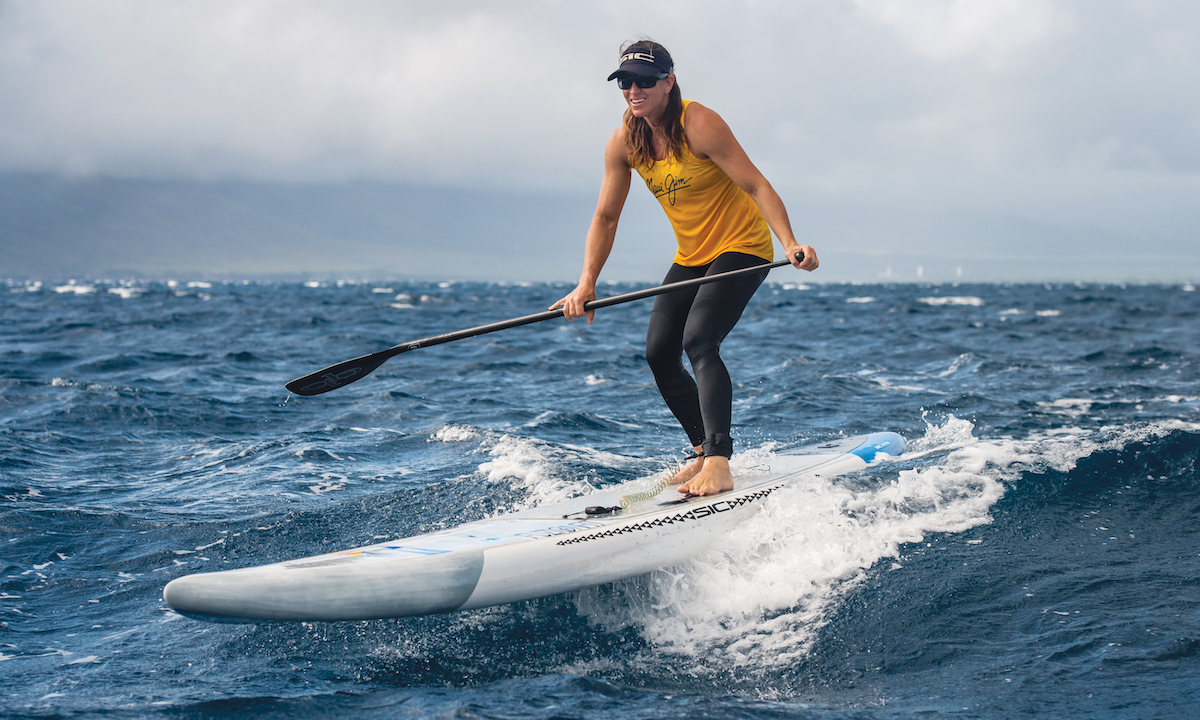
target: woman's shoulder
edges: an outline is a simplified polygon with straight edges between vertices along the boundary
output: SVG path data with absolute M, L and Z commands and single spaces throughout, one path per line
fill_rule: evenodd
M 684 126 L 685 136 L 690 150 L 699 159 L 707 159 L 709 155 L 708 151 L 712 143 L 720 141 L 729 130 L 725 122 L 715 111 L 697 102 L 691 102 L 686 107 L 686 122 Z
M 628 144 L 624 126 L 617 127 L 610 135 L 606 143 L 605 155 L 608 162 L 615 162 L 629 166 L 629 155 L 631 150 Z
M 718 114 L 710 108 L 698 102 L 692 101 L 684 100 L 683 117 L 685 128 L 690 130 L 697 126 L 703 129 L 714 122 L 723 123 Z

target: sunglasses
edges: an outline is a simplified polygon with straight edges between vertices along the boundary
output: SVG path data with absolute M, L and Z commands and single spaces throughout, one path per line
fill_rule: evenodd
M 667 77 L 668 73 L 661 73 L 653 76 L 628 76 L 617 79 L 618 87 L 622 90 L 628 90 L 635 84 L 640 88 L 647 89 L 655 86 L 659 80 Z

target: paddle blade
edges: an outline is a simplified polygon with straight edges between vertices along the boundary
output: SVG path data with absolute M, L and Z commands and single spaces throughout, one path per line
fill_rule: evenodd
M 285 387 L 290 391 L 301 396 L 315 396 L 347 385 L 368 375 L 396 353 L 380 352 L 341 362 L 287 383 Z

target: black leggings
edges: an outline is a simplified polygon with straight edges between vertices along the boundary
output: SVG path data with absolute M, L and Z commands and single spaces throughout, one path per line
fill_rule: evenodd
M 701 446 L 706 455 L 731 456 L 733 444 L 730 436 L 732 405 L 732 382 L 719 353 L 720 344 L 738 321 L 749 300 L 767 276 L 768 270 L 762 271 L 657 296 L 647 330 L 647 359 L 663 398 L 688 435 L 693 446 Z M 726 252 L 705 266 L 686 267 L 674 263 L 663 280 L 664 284 L 768 263 L 765 259 L 742 253 Z M 692 379 L 683 366 L 682 352 L 687 352 L 696 380 Z

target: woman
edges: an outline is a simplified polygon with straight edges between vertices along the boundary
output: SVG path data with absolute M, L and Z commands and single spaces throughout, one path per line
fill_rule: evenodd
M 636 171 L 661 203 L 675 229 L 679 248 L 663 284 L 772 262 L 772 230 L 795 267 L 810 271 L 819 266 L 812 247 L 796 243 L 782 200 L 750 160 L 718 113 L 696 103 L 682 100 L 669 53 L 659 44 L 644 39 L 622 49 L 619 67 L 608 79 L 617 81 L 627 103 L 623 125 L 612 133 L 605 148 L 605 169 L 598 205 L 586 238 L 584 263 L 577 288 L 550 308 L 561 307 L 568 320 L 586 315 L 590 324 L 595 312 L 583 310 L 585 303 L 596 298 L 595 284 L 614 243 L 618 221 L 631 184 L 631 171 Z M 673 478 L 681 492 L 705 496 L 734 488 L 730 472 L 732 384 L 718 349 L 767 273 L 763 271 L 657 296 L 647 331 L 647 359 L 666 403 L 688 434 L 696 458 Z M 681 361 L 686 350 L 696 379 L 688 375 Z

